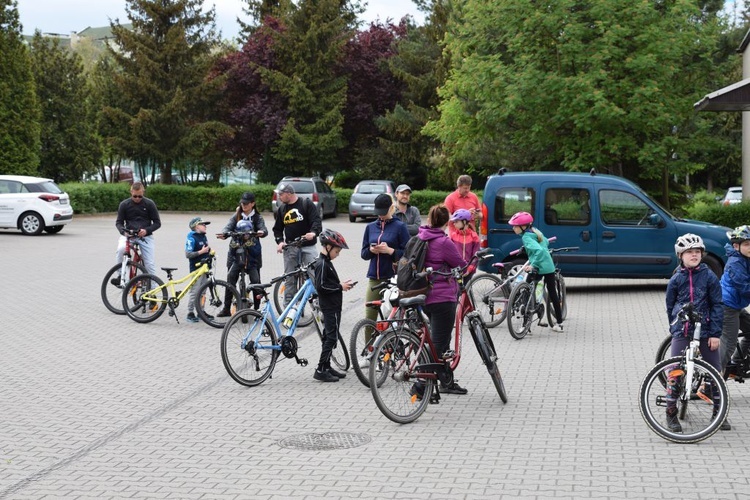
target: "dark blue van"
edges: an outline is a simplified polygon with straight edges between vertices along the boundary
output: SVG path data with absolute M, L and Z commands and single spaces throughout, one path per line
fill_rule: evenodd
M 519 172 L 505 173 L 501 172 L 488 178 L 483 199 L 483 217 L 481 229 L 482 246 L 493 249 L 494 262 L 504 262 L 516 265 L 523 262 L 509 257 L 509 252 L 520 248 L 521 241 L 508 224 L 510 217 L 518 211 L 527 211 L 534 216 L 534 225 L 548 237 L 557 236 L 554 247 L 577 246 L 581 249 L 576 252 L 557 254 L 560 268 L 565 276 L 580 277 L 669 278 L 678 263 L 674 248 L 676 237 L 686 233 L 692 233 L 702 236 L 706 246 L 704 261 L 719 277 L 726 261 L 724 246 L 728 241 L 726 235 L 729 228 L 698 221 L 676 218 L 633 183 L 617 176 L 596 174 L 549 172 Z M 482 264 L 482 270 L 490 271 L 490 260 Z

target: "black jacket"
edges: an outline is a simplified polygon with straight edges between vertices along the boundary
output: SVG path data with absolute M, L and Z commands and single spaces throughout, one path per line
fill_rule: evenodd
M 138 232 L 142 228 L 147 230 L 147 235 L 150 235 L 161 227 L 160 217 L 155 203 L 150 199 L 144 197 L 140 203 L 136 203 L 130 198 L 123 200 L 118 207 L 116 226 L 120 234 L 124 234 L 126 229 Z
M 343 289 L 341 285 L 339 277 L 330 259 L 327 255 L 321 253 L 313 265 L 314 267 L 314 274 L 313 283 L 319 298 L 320 310 L 340 312 L 342 308 L 342 301 Z

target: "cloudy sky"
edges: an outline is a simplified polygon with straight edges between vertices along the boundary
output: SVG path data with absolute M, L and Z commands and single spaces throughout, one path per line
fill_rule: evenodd
M 32 35 L 36 28 L 45 33 L 58 33 L 67 34 L 74 31 L 78 32 L 88 27 L 108 26 L 110 19 L 119 19 L 122 24 L 128 22 L 125 13 L 125 0 L 18 0 L 18 8 L 24 34 Z M 410 0 L 367 0 L 368 5 L 362 19 L 367 22 L 391 18 L 396 21 L 410 13 L 420 25 L 425 18 Z M 248 21 L 241 8 L 247 3 L 242 0 L 204 0 L 204 8 L 209 8 L 213 3 L 216 7 L 216 25 L 222 32 L 224 38 L 232 38 L 237 35 L 239 28 L 236 22 L 237 17 Z

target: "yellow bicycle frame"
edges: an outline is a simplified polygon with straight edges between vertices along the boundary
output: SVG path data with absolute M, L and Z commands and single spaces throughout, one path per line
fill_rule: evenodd
M 201 276 L 211 273 L 208 262 L 204 262 L 200 267 L 182 278 L 169 280 L 162 285 L 145 292 L 141 296 L 141 300 L 153 302 L 157 304 L 168 302 L 173 299 L 180 301 L 197 282 Z M 175 286 L 189 281 L 185 288 L 179 292 L 175 292 Z M 161 291 L 166 288 L 167 290 L 167 300 L 161 298 Z M 215 253 L 212 249 L 210 253 L 213 261 L 215 258 Z

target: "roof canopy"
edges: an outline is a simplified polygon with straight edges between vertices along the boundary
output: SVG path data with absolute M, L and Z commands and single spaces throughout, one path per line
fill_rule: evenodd
M 750 111 L 750 78 L 723 88 L 707 95 L 694 105 L 695 111 Z

